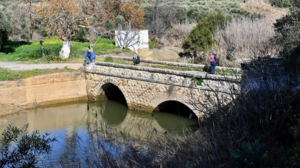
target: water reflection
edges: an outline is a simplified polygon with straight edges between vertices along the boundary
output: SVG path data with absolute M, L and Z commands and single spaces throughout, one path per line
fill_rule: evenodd
M 89 112 L 87 109 L 87 102 L 80 102 L 73 104 L 67 104 L 49 107 L 39 108 L 31 110 L 27 110 L 19 113 L 3 117 L 0 118 L 0 131 L 2 132 L 10 122 L 19 127 L 29 123 L 28 131 L 40 130 L 42 132 L 49 132 L 51 137 L 55 137 L 59 140 L 53 144 L 53 150 L 46 165 L 58 163 L 67 163 L 71 160 L 84 163 L 83 156 L 94 152 L 89 146 L 95 146 L 93 143 L 94 139 L 99 136 L 105 147 L 111 151 L 115 150 L 115 146 L 132 146 L 142 148 L 146 145 L 145 141 L 152 143 L 156 143 L 150 140 L 154 138 L 164 138 L 161 135 L 166 133 L 180 136 L 184 127 L 197 125 L 196 121 L 191 120 L 173 114 L 157 112 L 152 115 L 152 114 L 135 111 L 130 111 L 126 106 L 121 103 L 107 100 L 105 101 L 89 103 Z M 126 141 L 118 139 L 120 137 L 126 137 Z
M 127 114 L 128 109 L 127 108 L 127 107 L 120 103 L 115 101 L 102 101 L 100 102 L 96 102 L 92 104 L 91 105 L 95 107 L 96 106 L 97 111 L 102 112 L 101 114 L 106 124 L 110 126 L 116 126 L 122 123 L 124 120 Z M 99 103 L 99 107 L 98 105 Z

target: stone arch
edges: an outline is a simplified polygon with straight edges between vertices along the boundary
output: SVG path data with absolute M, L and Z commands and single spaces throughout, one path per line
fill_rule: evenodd
M 120 82 L 114 78 L 109 77 L 104 79 L 95 86 L 92 91 L 92 92 L 97 95 L 94 95 L 94 97 L 98 97 L 98 96 L 102 97 L 105 96 L 107 98 L 105 95 L 105 91 L 103 90 L 103 86 L 108 85 L 106 84 L 110 84 L 117 88 L 121 92 L 125 99 L 127 107 L 128 107 L 130 101 L 128 99 L 128 94 L 122 86 Z

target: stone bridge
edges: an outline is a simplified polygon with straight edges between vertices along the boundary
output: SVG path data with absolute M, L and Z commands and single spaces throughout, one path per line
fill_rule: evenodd
M 94 100 L 113 97 L 117 98 L 124 97 L 126 101 L 128 108 L 132 110 L 142 111 L 151 113 L 154 110 L 164 108 L 163 104 L 174 102 L 178 102 L 186 106 L 195 114 L 199 117 L 206 111 L 207 107 L 214 107 L 214 103 L 217 101 L 227 104 L 231 101 L 233 97 L 239 94 L 240 90 L 240 76 L 229 76 L 211 75 L 203 72 L 191 71 L 181 71 L 149 67 L 118 64 L 110 63 L 97 62 L 88 66 L 85 70 L 86 71 L 87 93 L 90 100 Z M 198 79 L 198 83 L 191 78 Z M 116 92 L 117 89 L 120 92 Z

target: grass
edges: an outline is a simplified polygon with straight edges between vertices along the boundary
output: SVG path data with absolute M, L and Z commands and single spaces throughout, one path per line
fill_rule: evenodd
M 62 41 L 57 39 L 53 39 L 47 38 L 44 43 L 44 48 L 45 58 L 41 58 L 41 51 L 40 44 L 38 40 L 33 40 L 30 42 L 23 42 L 25 41 L 17 42 L 10 41 L 7 45 L 6 44 L 3 48 L 0 53 L 0 61 L 26 61 L 34 63 L 47 62 L 66 62 L 73 61 L 79 58 L 80 56 L 83 57 L 85 48 L 86 50 L 89 46 L 89 42 L 80 42 L 72 41 L 72 46 L 70 55 L 69 59 L 64 60 L 58 57 L 60 50 L 62 46 Z M 94 42 L 94 53 L 97 55 L 107 54 L 115 52 L 120 52 L 120 49 L 114 45 L 114 40 L 111 40 L 98 37 Z M 126 49 L 121 52 L 127 52 L 128 50 Z
M 70 69 L 66 67 L 67 68 L 61 69 L 36 69 L 28 71 L 15 71 L 8 69 L 4 68 L 0 68 L 0 81 L 9 80 L 11 80 L 24 79 L 29 77 L 42 75 L 55 73 L 66 72 L 71 72 L 75 71 L 74 69 Z
M 165 65 L 157 65 L 145 64 L 144 62 L 143 66 L 145 66 L 155 68 L 171 69 L 176 70 L 196 71 L 200 71 L 204 72 L 202 68 L 186 67 L 173 66 Z M 104 58 L 98 59 L 96 59 L 96 61 L 101 62 L 107 62 L 119 64 L 132 65 L 133 65 L 133 62 L 127 61 L 122 60 L 114 59 L 111 57 L 106 57 L 103 59 Z M 216 69 L 215 72 L 216 75 L 223 75 L 227 76 L 236 75 L 241 75 L 241 72 L 239 72 L 228 70 L 222 70 Z

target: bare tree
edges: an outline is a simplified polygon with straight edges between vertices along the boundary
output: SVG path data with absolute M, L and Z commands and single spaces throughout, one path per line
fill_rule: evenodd
M 151 34 L 159 37 L 160 36 L 165 33 L 168 28 L 169 28 L 177 13 L 176 8 L 176 2 L 177 1 L 173 0 L 169 2 L 162 2 L 162 0 L 156 0 L 154 5 L 146 8 L 145 10 L 149 12 L 148 17 L 145 22 L 146 22 L 147 26 L 150 31 Z
M 140 39 L 139 32 L 140 31 L 131 29 L 131 25 L 129 21 L 128 23 L 125 30 L 123 30 L 121 25 L 120 24 L 117 31 L 115 31 L 116 44 L 122 49 L 125 48 L 132 47 L 136 50 L 138 48 L 134 48 L 135 45 L 140 43 Z

